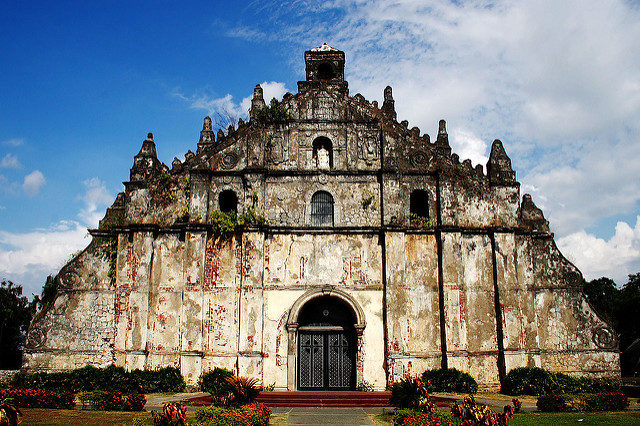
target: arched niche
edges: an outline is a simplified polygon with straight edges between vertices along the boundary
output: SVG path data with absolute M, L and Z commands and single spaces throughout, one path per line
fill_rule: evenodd
M 307 319 L 304 325 L 300 323 L 304 316 L 308 315 L 309 307 L 316 308 L 322 305 L 323 301 L 331 299 L 335 301 L 334 306 L 339 306 L 339 310 L 348 310 L 350 314 L 343 314 L 339 324 L 325 324 L 321 321 L 315 327 L 331 329 L 344 324 L 344 320 L 349 322 L 349 328 L 354 335 L 353 346 L 354 356 L 353 361 L 354 377 L 353 385 L 361 382 L 363 378 L 363 368 L 362 342 L 363 332 L 366 326 L 365 314 L 361 306 L 349 293 L 330 286 L 308 290 L 294 302 L 289 312 L 286 326 L 288 333 L 287 376 L 287 385 L 290 390 L 299 390 L 299 374 L 300 347 L 304 347 L 304 341 L 299 340 L 300 336 L 304 337 L 309 328 L 314 327 Z

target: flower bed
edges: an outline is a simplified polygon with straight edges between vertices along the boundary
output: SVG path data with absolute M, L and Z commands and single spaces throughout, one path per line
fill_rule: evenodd
M 235 408 L 226 408 L 214 406 L 207 407 L 196 410 L 195 419 L 198 424 L 213 425 L 236 426 L 266 426 L 269 422 L 270 410 L 264 403 L 254 403 Z
M 54 408 L 58 409 L 71 408 L 75 405 L 74 401 L 75 397 L 73 393 L 67 392 L 54 392 L 41 390 L 27 389 L 13 389 L 11 390 L 0 390 L 0 400 L 7 398 L 11 398 L 14 405 L 18 407 L 27 408 Z
M 131 394 L 127 395 L 117 392 L 94 391 L 92 392 L 86 392 L 79 395 L 79 399 L 83 402 L 83 408 L 87 402 L 93 409 L 105 411 L 142 411 L 146 401 L 145 395 L 141 394 Z
M 540 396 L 537 401 L 537 406 L 540 411 L 549 412 L 584 411 L 618 411 L 626 409 L 629 405 L 629 400 L 622 392 L 603 392 L 601 393 L 570 395 L 562 395 L 552 394 Z

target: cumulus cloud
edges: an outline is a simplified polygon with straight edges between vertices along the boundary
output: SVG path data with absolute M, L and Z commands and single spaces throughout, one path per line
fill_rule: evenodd
M 206 94 L 196 94 L 189 96 L 183 94 L 178 91 L 174 91 L 174 96 L 188 102 L 191 108 L 205 110 L 214 120 L 219 127 L 225 127 L 238 121 L 239 118 L 247 119 L 249 110 L 251 105 L 252 94 L 237 102 L 231 94 L 216 98 Z M 273 98 L 281 100 L 287 89 L 284 83 L 273 81 L 269 82 L 266 81 L 260 84 L 263 90 L 263 94 L 266 104 Z
M 69 258 L 72 253 L 84 247 L 89 241 L 85 238 L 87 234 L 86 227 L 75 221 L 62 221 L 47 229 L 39 229 L 25 233 L 14 233 L 6 231 L 0 231 L 0 276 L 18 283 L 23 284 L 26 294 L 34 293 L 39 294 L 41 287 L 44 283 L 46 276 L 56 272 Z
M 85 204 L 85 206 L 80 211 L 79 216 L 82 220 L 84 224 L 91 228 L 97 227 L 99 221 L 104 215 L 105 209 L 114 199 L 113 195 L 107 190 L 105 183 L 98 178 L 94 177 L 86 180 L 82 183 L 85 187 L 85 193 L 81 197 Z
M 301 66 L 299 51 L 325 42 L 346 52 L 346 76 L 352 93 L 360 92 L 369 99 L 381 99 L 383 88 L 388 84 L 392 85 L 398 117 L 434 136 L 439 118 L 447 119 L 452 146 L 462 159 L 467 156 L 474 162 L 485 162 L 492 139 L 501 139 L 524 188 L 531 188 L 537 203 L 543 207 L 554 231 L 561 237 L 600 227 L 594 238 L 611 235 L 612 230 L 602 228 L 605 219 L 637 212 L 640 208 L 640 105 L 640 5 L 624 0 L 547 0 L 525 1 L 501 0 L 347 0 L 298 2 L 293 0 L 279 3 L 257 29 L 228 31 L 228 35 L 249 39 L 257 32 L 270 35 L 267 40 L 288 43 L 291 63 Z M 258 0 L 255 8 L 266 11 L 270 2 Z M 284 20 L 296 22 L 293 26 L 279 25 Z
M 21 164 L 16 156 L 10 153 L 7 153 L 0 161 L 0 168 L 17 169 L 21 168 Z
M 562 251 L 583 273 L 586 279 L 594 279 L 604 276 L 612 278 L 620 285 L 627 282 L 627 274 L 640 271 L 640 216 L 637 215 L 635 228 L 624 222 L 618 222 L 615 228 L 615 234 L 608 240 L 603 239 L 582 230 L 558 239 L 558 245 Z
M 60 221 L 45 229 L 37 229 L 23 233 L 12 232 L 5 230 L 0 230 L 0 278 L 5 278 L 24 285 L 26 294 L 38 294 L 47 276 L 58 271 L 70 257 L 73 253 L 85 247 L 89 241 L 87 227 L 95 227 L 104 214 L 105 207 L 113 201 L 113 197 L 106 188 L 105 183 L 95 177 L 84 181 L 84 192 L 79 198 L 85 202 L 78 215 L 81 221 L 71 220 Z
M 36 170 L 25 176 L 22 186 L 23 189 L 28 196 L 32 197 L 38 194 L 40 190 L 41 186 L 45 184 L 46 180 L 43 174 L 38 170 Z

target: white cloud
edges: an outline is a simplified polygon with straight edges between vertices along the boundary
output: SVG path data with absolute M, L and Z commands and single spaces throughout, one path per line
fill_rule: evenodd
M 79 198 L 84 201 L 84 206 L 80 211 L 78 215 L 82 222 L 71 220 L 61 221 L 52 225 L 46 229 L 37 229 L 23 233 L 17 233 L 4 230 L 0 230 L 0 278 L 10 279 L 19 284 L 23 284 L 27 294 L 34 293 L 38 295 L 47 275 L 55 273 L 60 269 L 73 253 L 85 247 L 90 242 L 86 227 L 96 227 L 99 220 L 103 217 L 105 209 L 113 200 L 104 183 L 99 178 L 95 177 L 83 182 L 85 189 L 83 194 Z
M 479 164 L 485 166 L 488 160 L 486 153 L 488 149 L 488 142 L 481 139 L 476 136 L 471 132 L 459 129 L 454 129 L 450 132 L 449 139 L 453 151 L 459 155 L 461 161 L 466 159 L 470 159 L 474 165 Z
M 16 156 L 10 153 L 7 153 L 0 161 L 0 168 L 19 169 L 21 166 L 21 164 Z
M 15 138 L 7 140 L 6 140 L 2 142 L 2 145 L 6 146 L 15 147 L 20 146 L 24 144 L 24 139 L 20 138 Z
M 113 202 L 114 198 L 112 194 L 107 189 L 105 184 L 99 178 L 96 177 L 83 181 L 86 190 L 85 194 L 81 197 L 85 203 L 85 207 L 81 209 L 79 216 L 86 225 L 91 228 L 97 227 L 99 221 L 104 216 L 105 208 Z
M 205 94 L 196 94 L 189 96 L 184 95 L 178 91 L 174 91 L 174 96 L 188 102 L 191 108 L 205 110 L 212 118 L 215 125 L 224 127 L 232 122 L 237 122 L 239 118 L 247 119 L 249 110 L 251 106 L 251 101 L 253 94 L 243 98 L 240 102 L 236 102 L 231 94 L 227 94 L 222 97 L 215 98 Z M 273 97 L 281 101 L 283 95 L 287 92 L 286 86 L 282 83 L 273 81 L 269 82 L 264 81 L 261 85 L 265 102 L 268 104 Z
M 346 76 L 352 93 L 360 92 L 368 99 L 381 99 L 383 88 L 389 83 L 392 87 L 399 119 L 405 119 L 435 137 L 439 118 L 446 119 L 454 151 L 477 162 L 484 162 L 492 139 L 501 139 L 524 188 L 535 188 L 535 198 L 544 209 L 554 231 L 561 237 L 604 223 L 604 219 L 640 211 L 640 83 L 640 4 L 623 0 L 537 0 L 533 1 L 489 0 L 446 1 L 442 0 L 344 0 L 299 2 L 294 0 L 280 2 L 256 30 L 228 31 L 229 35 L 249 39 L 257 33 L 269 34 L 268 40 L 288 43 L 291 62 L 301 67 L 299 51 L 325 42 L 346 52 Z M 267 10 L 270 2 L 258 0 L 257 10 Z M 600 228 L 600 234 L 610 235 L 611 230 Z M 285 19 L 297 24 L 283 26 Z
M 43 174 L 38 170 L 36 170 L 31 173 L 25 176 L 24 181 L 22 186 L 24 191 L 28 196 L 32 197 L 38 194 L 41 186 L 45 184 L 46 180 Z
M 590 280 L 604 276 L 612 278 L 620 285 L 626 283 L 628 274 L 640 271 L 640 216 L 637 216 L 635 228 L 624 222 L 618 222 L 615 229 L 615 234 L 608 240 L 597 237 L 582 230 L 562 238 L 558 239 L 558 245 L 562 251 L 583 273 L 586 279 Z
M 86 228 L 78 222 L 72 221 L 63 221 L 47 229 L 40 229 L 25 233 L 14 233 L 6 231 L 0 231 L 0 276 L 9 279 L 24 286 L 26 294 L 32 293 L 39 294 L 41 287 L 44 283 L 46 276 L 56 272 L 69 258 L 72 253 L 83 248 L 88 242 Z

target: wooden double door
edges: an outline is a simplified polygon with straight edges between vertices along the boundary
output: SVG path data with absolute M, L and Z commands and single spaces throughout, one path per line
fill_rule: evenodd
M 351 330 L 300 330 L 298 336 L 298 390 L 351 390 L 355 388 L 355 333 Z

